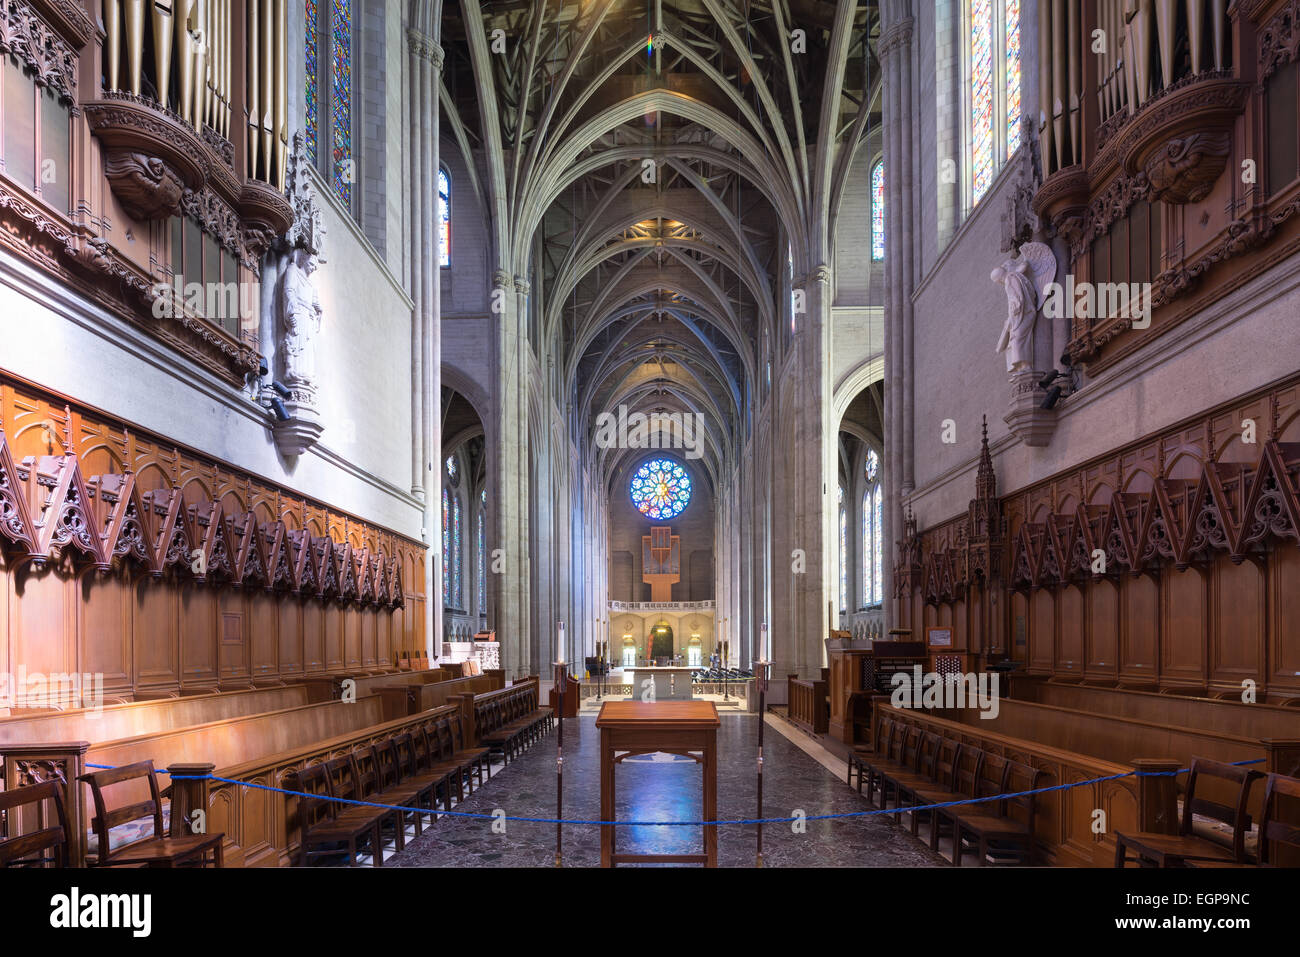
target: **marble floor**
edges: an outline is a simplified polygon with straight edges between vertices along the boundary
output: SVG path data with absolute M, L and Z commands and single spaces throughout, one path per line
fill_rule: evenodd
M 805 833 L 794 833 L 791 824 L 771 824 L 764 827 L 764 867 L 901 867 L 944 866 L 948 863 L 900 828 L 877 816 L 805 823 Z M 555 825 L 508 821 L 505 834 L 492 833 L 492 820 L 444 817 L 388 860 L 385 867 L 554 867 Z M 765 732 L 764 818 L 794 816 L 798 809 L 809 815 L 867 810 L 868 804 L 838 776 L 770 725 Z M 617 819 L 640 821 L 699 820 L 702 808 L 699 765 L 689 759 L 660 754 L 628 759 L 618 768 Z M 554 731 L 506 768 L 494 767 L 493 777 L 455 810 L 491 814 L 500 807 L 509 817 L 555 817 L 555 735 Z M 725 714 L 719 732 L 719 819 L 753 818 L 755 811 L 755 764 L 759 718 L 752 714 Z M 599 818 L 599 753 L 593 714 L 565 721 L 565 818 L 591 820 Z M 638 853 L 697 853 L 702 845 L 700 828 L 632 826 L 620 828 L 619 850 Z M 755 828 L 752 824 L 719 826 L 719 865 L 751 868 L 755 862 Z M 600 854 L 599 827 L 568 825 L 564 828 L 563 865 L 598 867 Z

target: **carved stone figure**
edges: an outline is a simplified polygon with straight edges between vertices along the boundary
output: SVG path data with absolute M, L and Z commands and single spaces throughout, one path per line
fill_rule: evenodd
M 315 341 L 321 327 L 322 311 L 318 293 L 311 277 L 316 268 L 316 259 L 308 250 L 299 248 L 293 250 L 286 265 L 281 282 L 282 350 L 286 385 L 313 385 L 315 376 Z
M 991 280 L 1003 285 L 1007 296 L 1008 312 L 997 346 L 997 351 L 1007 353 L 1007 372 L 1014 374 L 1032 369 L 1033 361 L 1033 331 L 1047 285 L 1054 279 L 1057 267 L 1056 259 L 1050 248 L 1044 244 L 1031 242 L 1021 246 L 1019 255 L 1000 264 L 990 274 Z

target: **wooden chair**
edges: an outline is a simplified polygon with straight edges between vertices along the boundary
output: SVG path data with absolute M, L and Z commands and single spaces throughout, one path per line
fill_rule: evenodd
M 962 747 L 958 740 L 942 736 L 933 750 L 933 756 L 928 765 L 930 772 L 928 781 L 913 783 L 906 787 L 903 797 L 908 804 L 914 807 L 943 803 L 960 798 L 955 789 L 955 776 Z M 911 811 L 911 834 L 916 837 L 922 816 L 929 818 L 932 835 L 936 832 L 937 811 Z
M 899 781 L 904 775 L 917 775 L 925 743 L 925 731 L 917 726 L 905 726 L 897 759 L 885 763 L 880 771 L 879 784 L 882 809 L 888 807 L 891 789 L 893 791 L 896 803 L 900 801 L 899 788 Z M 899 818 L 893 815 L 888 815 L 886 819 L 895 824 Z
M 1272 854 L 1268 844 L 1273 841 L 1300 849 L 1300 827 L 1281 819 L 1282 813 L 1280 806 L 1284 797 L 1293 800 L 1293 808 L 1300 805 L 1300 779 L 1272 772 L 1267 779 L 1259 834 L 1259 862 L 1261 866 L 1273 866 L 1270 861 Z
M 0 868 L 50 865 L 62 868 L 68 867 L 70 838 L 64 803 L 62 782 L 52 780 L 37 784 L 0 792 L 0 814 L 7 823 L 8 831 L 17 831 L 22 808 L 34 807 L 39 829 L 23 834 L 3 837 L 0 841 Z M 55 823 L 50 823 L 44 812 L 44 804 L 47 800 L 53 802 Z
M 983 795 L 979 795 L 979 784 L 985 753 L 982 749 L 968 744 L 960 744 L 953 770 L 950 792 L 944 795 L 931 791 L 923 792 L 925 803 L 944 803 L 1003 793 L 1000 787 L 996 786 Z M 968 810 L 975 810 L 979 805 L 971 804 L 950 808 L 940 808 L 931 813 L 930 847 L 937 852 L 947 822 L 950 831 L 955 816 L 949 813 L 964 808 Z
M 223 866 L 223 833 L 170 837 L 164 836 L 162 802 L 156 774 L 151 759 L 114 769 L 102 770 L 81 775 L 78 780 L 90 786 L 96 814 L 91 823 L 98 840 L 98 852 L 91 866 L 142 865 L 148 867 L 173 867 L 191 864 L 206 865 L 210 853 L 214 867 Z M 108 808 L 104 791 L 110 786 L 147 779 L 150 796 L 149 800 L 115 808 Z M 153 836 L 111 850 L 110 833 L 114 827 L 151 816 L 153 820 Z
M 984 804 L 963 805 L 952 809 L 954 842 L 953 863 L 959 867 L 964 850 L 963 841 L 969 838 L 976 849 L 978 865 L 984 866 L 991 855 L 1016 864 L 1032 865 L 1035 857 L 1036 840 L 1034 831 L 1037 795 L 1021 793 L 1037 789 L 1043 774 L 1041 770 L 1014 761 L 986 756 L 986 763 L 1006 762 L 1001 771 L 1002 787 L 997 793 L 1011 793 L 1020 795 Z
M 434 783 L 415 780 L 414 776 L 405 776 L 394 738 L 390 737 L 374 743 L 370 746 L 371 759 L 376 777 L 377 790 L 375 799 L 383 803 L 413 809 L 398 812 L 399 834 L 398 850 L 404 847 L 404 827 L 409 815 L 413 819 L 416 835 L 420 836 L 425 812 L 432 816 Z
M 348 866 L 355 864 L 358 847 L 369 841 L 374 865 L 379 868 L 383 864 L 381 822 L 387 812 L 381 809 L 338 804 L 335 791 L 336 764 L 353 764 L 350 755 L 334 761 L 309 766 L 297 771 L 297 790 L 311 796 L 298 798 L 301 844 L 299 854 L 299 866 L 306 866 L 315 858 L 347 854 Z
M 1250 792 L 1255 781 L 1263 775 L 1256 771 L 1195 756 L 1190 767 L 1178 833 L 1173 835 L 1148 832 L 1116 833 L 1115 867 L 1125 867 L 1130 851 L 1140 866 L 1177 867 L 1195 861 L 1247 863 L 1244 844 L 1251 822 L 1247 809 Z M 1193 834 L 1193 817 L 1196 813 L 1232 826 L 1232 844 L 1230 848 Z M 1233 785 L 1237 790 L 1235 806 L 1224 805 L 1197 795 L 1198 783 L 1207 778 Z
M 487 748 L 466 747 L 460 716 L 453 714 L 448 720 L 448 726 L 452 747 L 452 759 L 465 767 L 471 794 L 473 789 L 472 776 L 476 773 L 479 786 L 482 786 L 486 778 L 490 778 L 489 752 Z
M 858 776 L 859 778 L 858 789 L 861 794 L 865 778 L 867 803 L 874 805 L 873 794 L 878 785 L 881 769 L 896 753 L 900 735 L 906 726 L 890 717 L 882 717 L 876 728 L 876 738 L 870 755 L 863 753 L 857 754 L 859 762 Z
M 410 749 L 414 754 L 414 765 L 417 776 L 422 780 L 426 778 L 435 782 L 435 800 L 440 788 L 444 810 L 451 810 L 452 806 L 451 790 L 454 777 L 459 788 L 459 775 L 456 767 L 452 762 L 441 760 L 435 729 L 422 726 L 410 732 Z

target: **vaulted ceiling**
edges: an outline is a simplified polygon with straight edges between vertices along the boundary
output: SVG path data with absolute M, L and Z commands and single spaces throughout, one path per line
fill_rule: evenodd
M 874 2 L 806 0 L 638 0 L 586 0 L 580 3 L 465 0 L 444 19 L 444 105 L 451 134 L 476 164 L 477 187 L 492 216 L 495 259 L 514 275 L 526 276 L 538 310 L 534 347 L 549 350 L 561 370 L 572 439 L 587 450 L 600 411 L 703 412 L 709 440 L 704 463 L 714 479 L 735 457 L 750 428 L 766 360 L 779 364 L 784 346 L 779 300 L 787 274 L 798 277 L 828 258 L 828 249 L 849 163 L 879 115 L 878 13 Z M 629 450 L 592 451 L 604 479 L 617 473 Z

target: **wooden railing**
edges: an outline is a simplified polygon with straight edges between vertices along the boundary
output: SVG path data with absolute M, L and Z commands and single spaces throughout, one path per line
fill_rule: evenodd
M 795 675 L 789 675 L 788 680 L 788 713 L 791 721 L 808 732 L 818 735 L 827 733 L 829 719 L 828 682 L 824 680 L 804 680 Z

